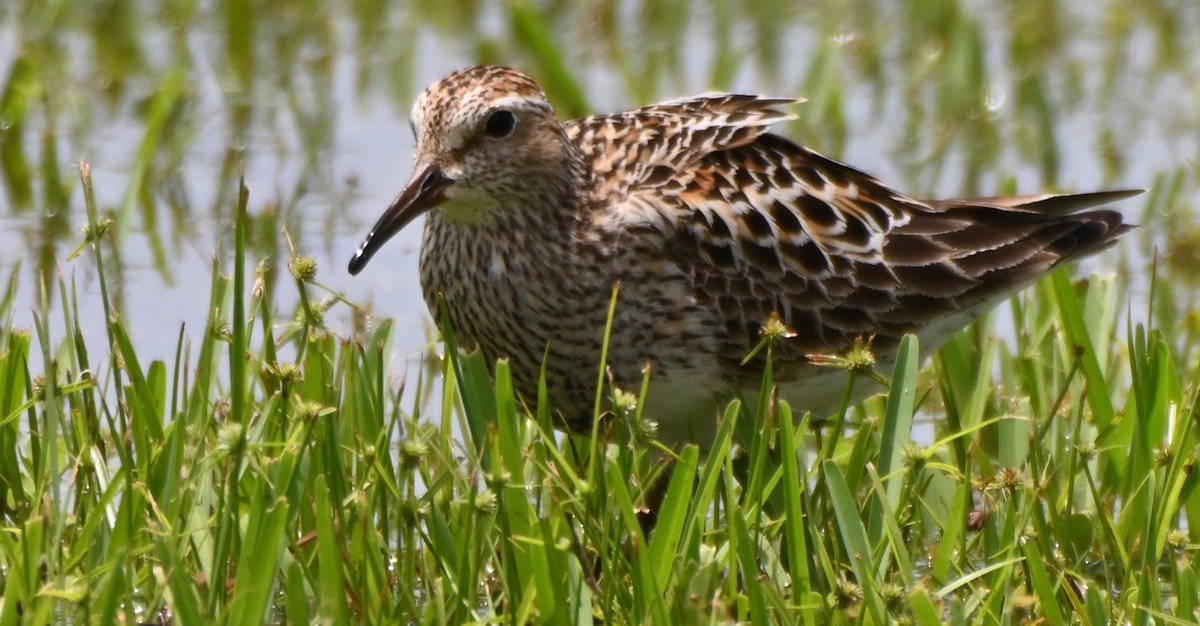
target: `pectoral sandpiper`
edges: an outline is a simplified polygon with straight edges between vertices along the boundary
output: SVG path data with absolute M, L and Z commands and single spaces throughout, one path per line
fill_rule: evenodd
M 767 131 L 770 125 L 793 117 L 780 109 L 792 100 L 730 94 L 705 95 L 561 123 L 536 81 L 512 69 L 481 65 L 457 71 L 424 90 L 412 109 L 412 125 L 416 140 L 414 175 L 353 256 L 348 269 L 356 275 L 388 239 L 419 215 L 426 215 L 419 276 L 430 310 L 442 296 L 459 343 L 479 346 L 489 361 L 508 357 L 518 392 L 532 403 L 544 363 L 550 403 L 568 429 L 590 431 L 603 332 L 614 284 L 621 283 L 607 356 L 615 384 L 637 390 L 648 363 L 651 371 L 645 414 L 659 422 L 659 438 L 667 444 L 709 440 L 721 398 L 759 386 L 762 360 L 743 362 L 773 315 L 795 334 L 774 348 L 774 372 L 782 394 L 796 409 L 824 416 L 836 408 L 845 387 L 844 371 L 813 365 L 813 355 L 843 354 L 858 338 L 872 337 L 875 356 L 886 365 L 904 333 L 916 333 L 925 356 L 973 319 L 1061 263 L 1103 250 L 1130 228 L 1114 210 L 1083 210 L 1134 195 L 1137 191 L 922 201 L 900 194 L 864 173 Z

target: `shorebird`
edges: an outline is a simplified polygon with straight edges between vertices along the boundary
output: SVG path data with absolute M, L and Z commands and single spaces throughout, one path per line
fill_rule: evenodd
M 428 87 L 415 101 L 411 117 L 416 143 L 413 177 L 365 238 L 349 264 L 350 274 L 358 274 L 386 241 L 419 216 L 426 216 L 419 265 L 424 298 L 436 319 L 440 297 L 460 346 L 478 346 L 490 362 L 507 357 L 518 393 L 533 403 L 543 367 L 552 408 L 567 430 L 590 432 L 604 330 L 614 286 L 620 284 L 606 360 L 615 386 L 636 391 L 648 366 L 651 380 L 643 413 L 658 423 L 658 438 L 669 446 L 711 439 L 723 401 L 760 385 L 763 357 L 746 360 L 772 317 L 786 325 L 789 337 L 774 346 L 772 358 L 778 392 L 796 409 L 824 417 L 837 408 L 845 389 L 846 372 L 814 364 L 820 356 L 845 353 L 857 340 L 868 337 L 880 366 L 891 362 L 902 335 L 914 332 L 926 357 L 970 321 L 1060 264 L 1103 250 L 1129 229 L 1117 211 L 1087 209 L 1138 194 L 1141 190 L 922 201 L 892 190 L 871 176 L 768 131 L 771 125 L 794 118 L 783 109 L 794 100 L 735 94 L 707 94 L 616 113 L 560 122 L 538 83 L 518 71 L 494 65 L 458 70 Z

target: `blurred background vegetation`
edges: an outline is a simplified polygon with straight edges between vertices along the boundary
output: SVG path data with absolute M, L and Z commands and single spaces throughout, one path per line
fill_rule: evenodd
M 83 217 L 76 161 L 92 162 L 101 209 L 114 220 L 114 302 L 136 329 L 135 339 L 160 356 L 169 352 L 180 323 L 202 320 L 204 291 L 188 288 L 228 232 L 236 178 L 243 173 L 252 192 L 250 248 L 281 269 L 284 225 L 298 249 L 317 258 L 323 282 L 360 300 L 379 299 L 409 337 L 423 337 L 425 315 L 417 297 L 414 257 L 420 229 L 410 228 L 368 275 L 353 282 L 342 268 L 360 237 L 408 176 L 411 142 L 405 118 L 412 99 L 426 84 L 457 67 L 483 61 L 521 67 L 542 81 L 563 117 L 619 109 L 704 90 L 748 91 L 806 98 L 796 122 L 779 131 L 920 196 L 1146 186 L 1154 191 L 1130 218 L 1144 226 L 1113 259 L 1131 257 L 1130 274 L 1146 274 L 1146 261 L 1157 254 L 1180 297 L 1161 300 L 1186 312 L 1194 301 L 1200 241 L 1194 208 L 1200 113 L 1200 11 L 1195 3 L 1166 1 L 1073 1 L 843 0 L 831 2 L 628 0 L 483 2 L 470 0 L 317 2 L 310 0 L 107 0 L 82 4 L 58 0 L 16 0 L 0 5 L 0 270 L 20 272 L 17 300 L 33 305 L 39 280 L 49 279 L 79 242 Z M 84 282 L 83 306 L 95 304 L 84 259 L 62 266 Z
M 765 602 L 854 623 L 860 610 L 922 618 L 918 623 L 1021 621 L 1037 595 L 1038 615 L 1062 624 L 1056 602 L 1099 624 L 1173 604 L 1181 621 L 1195 615 L 1196 484 L 1188 418 L 1196 400 L 1200 232 L 1196 214 L 1200 125 L 1200 3 L 1168 0 L 843 0 L 793 3 L 767 0 L 410 1 L 222 0 L 9 0 L 0 4 L 0 273 L 9 288 L 0 295 L 0 509 L 5 583 L 0 623 L 52 623 L 57 599 L 69 600 L 96 623 L 168 606 L 186 623 L 229 616 L 260 624 L 266 607 L 285 602 L 287 620 L 307 624 L 310 610 L 340 623 L 384 605 L 397 620 L 440 622 L 534 610 L 518 601 L 543 564 L 513 557 L 543 540 L 580 624 L 665 594 L 672 612 L 745 619 Z M 884 482 L 867 471 L 879 459 L 881 399 L 856 410 L 852 439 L 833 428 L 826 446 L 801 441 L 799 470 L 786 462 L 771 483 L 805 504 L 804 515 L 765 519 L 756 489 L 738 491 L 719 453 L 703 462 L 707 496 L 693 499 L 683 478 L 673 510 L 689 509 L 678 571 L 633 549 L 643 478 L 625 447 L 576 477 L 576 450 L 517 416 L 513 397 L 493 392 L 479 358 L 461 396 L 509 408 L 500 438 L 488 412 L 457 411 L 452 388 L 440 397 L 423 384 L 399 390 L 406 360 L 435 356 L 415 272 L 420 229 L 410 227 L 353 281 L 343 268 L 362 236 L 410 175 L 408 109 L 420 89 L 453 69 L 482 61 L 513 65 L 540 79 L 563 117 L 620 109 L 710 89 L 808 98 L 782 133 L 921 197 L 1140 187 L 1150 192 L 1119 207 L 1143 227 L 1081 269 L 1111 274 L 1084 287 L 1056 274 L 974 331 L 956 336 L 923 375 L 939 419 L 929 449 L 904 451 L 904 468 L 883 481 L 904 480 L 904 507 L 865 509 L 871 540 L 887 539 L 874 582 L 853 555 L 867 539 L 837 537 Z M 99 213 L 111 223 L 96 252 L 81 253 L 86 211 L 77 162 L 91 162 Z M 781 531 L 821 553 L 769 559 Z M 321 290 L 288 269 L 296 255 L 315 258 Z M 528 486 L 486 472 L 486 455 L 502 453 L 509 476 L 531 475 Z M 425 383 L 454 370 L 432 358 L 408 373 Z M 676 552 L 671 535 L 654 531 L 653 557 Z M 249 189 L 248 220 L 234 220 L 242 176 Z M 397 322 L 371 322 L 333 293 Z M 1090 367 L 1079 365 L 1088 338 L 1080 318 L 1096 336 Z M 421 414 L 414 388 L 445 404 Z M 917 576 L 934 587 L 904 595 Z M 107 324 L 105 300 L 119 316 Z

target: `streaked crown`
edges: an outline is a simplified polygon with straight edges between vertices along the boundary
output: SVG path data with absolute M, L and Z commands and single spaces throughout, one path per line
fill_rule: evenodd
M 530 77 L 511 69 L 497 66 L 476 66 L 454 72 L 426 89 L 415 102 L 412 113 L 413 128 L 417 138 L 416 169 L 435 168 L 451 183 L 443 191 L 446 201 L 441 214 L 461 222 L 491 221 L 497 211 L 520 209 L 522 199 L 537 194 L 566 195 L 573 186 L 576 169 L 569 164 L 579 161 L 543 91 Z

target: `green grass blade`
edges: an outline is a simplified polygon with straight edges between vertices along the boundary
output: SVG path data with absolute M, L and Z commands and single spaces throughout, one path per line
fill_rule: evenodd
M 1075 352 L 1075 356 L 1080 362 L 1085 382 L 1085 396 L 1093 414 L 1093 419 L 1099 429 L 1103 430 L 1111 424 L 1115 413 L 1111 400 L 1107 392 L 1109 386 L 1103 375 L 1084 320 L 1079 300 L 1064 269 L 1059 269 L 1052 273 L 1050 278 L 1067 340 Z
M 809 552 L 807 544 L 806 519 L 803 507 L 804 496 L 802 492 L 804 488 L 798 469 L 801 451 L 797 444 L 791 410 L 787 402 L 781 402 L 778 408 L 779 424 L 779 452 L 782 458 L 783 481 L 782 490 L 786 516 L 783 527 L 783 538 L 787 552 L 789 572 L 796 597 L 802 603 L 809 602 L 812 589 L 809 571 Z M 805 622 L 811 624 L 815 618 L 811 611 L 804 611 Z M 808 424 L 807 418 L 802 421 L 802 428 Z
M 516 0 L 509 3 L 509 15 L 517 40 L 530 54 L 536 62 L 542 76 L 542 84 L 555 101 L 559 110 L 569 117 L 582 117 L 590 112 L 584 93 L 567 67 L 562 52 L 552 39 L 550 27 L 536 9 L 527 0 Z
M 656 594 L 661 596 L 665 589 L 676 560 L 676 554 L 696 478 L 699 450 L 696 446 L 690 445 L 685 447 L 676 461 L 666 495 L 662 500 L 650 545 L 650 561 L 654 569 L 654 579 L 657 584 Z
M 757 543 L 749 532 L 746 522 L 740 510 L 732 510 L 728 516 L 733 535 L 736 539 L 736 547 L 739 566 L 750 608 L 750 622 L 756 624 L 766 624 L 772 622 L 763 589 L 757 578 L 759 570 L 756 548 Z
M 873 499 L 867 513 L 869 545 L 878 545 L 883 533 L 883 510 L 887 508 L 894 511 L 899 504 L 901 490 L 905 481 L 900 473 L 903 468 L 901 457 L 904 443 L 908 441 L 911 428 L 919 353 L 917 338 L 913 335 L 904 335 L 897 354 L 882 428 L 877 470 L 883 483 L 887 501 L 883 502 Z
M 233 600 L 230 607 L 230 624 L 245 626 L 262 624 L 267 618 L 275 585 L 278 559 L 283 547 L 285 526 L 288 510 L 286 501 L 281 498 L 269 502 L 266 496 L 270 489 L 263 483 L 259 484 L 260 493 L 255 494 L 249 513 L 247 533 L 241 554 L 237 560 L 237 574 L 231 594 Z
M 334 505 L 330 500 L 330 493 L 325 483 L 324 476 L 317 476 L 314 486 L 317 540 L 318 574 L 316 594 L 318 618 L 332 624 L 350 624 L 349 614 L 344 586 L 342 551 L 333 518 Z
M 1059 626 L 1066 623 L 1058 603 L 1057 594 L 1043 562 L 1043 556 L 1037 552 L 1035 542 L 1022 540 L 1020 544 L 1025 557 L 1024 563 L 1035 593 L 1041 603 L 1044 619 L 1052 625 Z
M 865 529 L 859 516 L 856 502 L 841 471 L 833 461 L 826 460 L 823 465 L 827 488 L 836 518 L 839 535 L 853 571 L 863 594 L 863 600 L 872 619 L 880 624 L 887 623 L 887 611 L 873 584 L 872 553 Z

